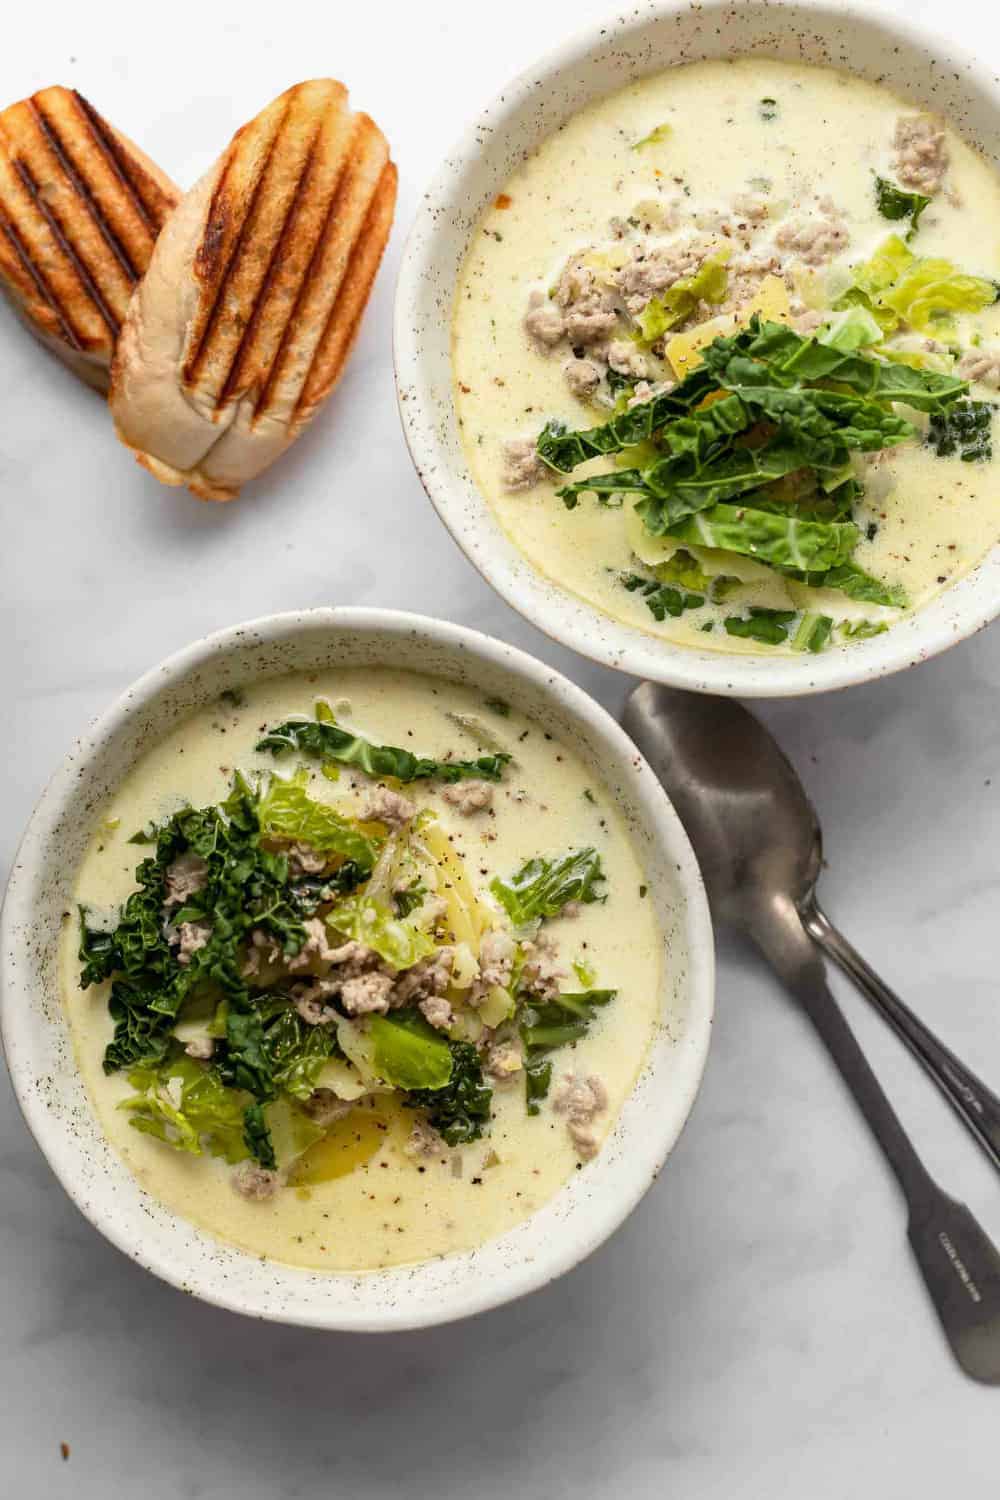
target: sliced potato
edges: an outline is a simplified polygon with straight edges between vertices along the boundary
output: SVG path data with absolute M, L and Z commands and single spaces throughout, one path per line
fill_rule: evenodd
M 478 904 L 463 865 L 440 826 L 431 824 L 423 832 L 424 843 L 438 866 L 441 876 L 438 894 L 446 901 L 449 926 L 457 944 L 466 944 L 474 954 L 478 954 L 481 931 L 481 922 Z
M 786 283 L 778 276 L 766 276 L 754 298 L 736 313 L 714 318 L 670 339 L 666 346 L 667 357 L 678 379 L 682 379 L 700 363 L 700 351 L 720 335 L 731 335 L 747 324 L 755 312 L 770 321 L 787 322 L 792 317 Z

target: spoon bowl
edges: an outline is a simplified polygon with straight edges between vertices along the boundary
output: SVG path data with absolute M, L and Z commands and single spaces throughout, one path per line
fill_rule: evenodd
M 693 694 L 646 681 L 629 696 L 621 722 L 667 788 L 698 855 L 714 916 L 744 930 L 754 925 L 759 910 L 777 899 L 790 900 L 797 910 L 809 902 L 822 864 L 822 842 L 818 818 L 793 767 L 760 721 L 733 700 Z

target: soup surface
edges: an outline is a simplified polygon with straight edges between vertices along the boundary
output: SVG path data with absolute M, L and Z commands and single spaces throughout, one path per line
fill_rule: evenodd
M 672 641 L 733 651 L 816 650 L 880 632 L 976 565 L 1000 534 L 1000 487 L 992 454 L 1000 370 L 1000 177 L 946 123 L 916 111 L 886 89 L 836 71 L 759 59 L 691 64 L 637 82 L 578 113 L 525 159 L 475 229 L 456 290 L 453 325 L 454 398 L 471 473 L 511 539 L 545 576 L 612 616 Z M 722 360 L 706 396 L 674 410 L 662 402 L 705 364 L 712 339 L 738 337 L 756 315 L 755 327 L 784 334 L 789 346 L 769 361 L 763 383 L 796 392 L 834 440 L 830 451 L 805 433 L 801 410 L 750 399 L 736 420 L 708 434 L 704 413 L 741 381 Z M 625 413 L 632 431 L 588 449 L 558 440 L 536 452 L 540 429 L 591 432 Z M 925 387 L 884 396 L 872 386 L 872 365 Z M 857 420 L 827 400 L 831 392 L 877 403 Z M 761 459 L 733 484 L 733 468 L 751 452 Z M 643 427 L 637 410 L 659 399 L 663 409 Z M 827 362 L 803 375 L 802 348 Z M 600 497 L 578 481 L 608 474 Z M 575 484 L 568 509 L 556 490 Z M 735 352 L 763 359 L 761 344 Z
M 77 881 L 94 981 L 81 990 L 78 938 L 67 929 L 61 959 L 65 1005 L 81 1070 L 104 1130 L 145 1189 L 172 1209 L 225 1240 L 275 1260 L 331 1270 L 368 1269 L 427 1259 L 481 1244 L 528 1217 L 598 1150 L 636 1079 L 659 1018 L 662 940 L 628 831 L 607 790 L 574 753 L 507 705 L 440 681 L 378 668 L 272 680 L 215 701 L 180 725 L 138 763 L 100 819 Z M 273 910 L 287 899 L 320 913 L 298 958 L 256 917 L 240 941 L 236 970 L 208 957 L 223 919 L 214 851 L 198 864 L 189 810 L 225 803 L 221 840 L 248 815 L 267 849 L 265 898 L 250 881 L 244 899 Z M 108 934 L 124 949 L 118 911 L 137 889 L 136 864 L 147 855 L 161 866 L 141 878 L 154 903 L 142 984 L 159 985 L 153 964 L 176 986 L 201 963 L 205 969 L 164 1031 L 153 1009 L 116 1024 L 109 1011 L 110 984 L 123 985 L 122 957 L 106 957 Z M 321 754 L 307 737 L 276 754 L 256 748 L 269 729 L 329 736 Z M 259 1115 L 244 1115 L 264 1093 L 259 1068 L 284 1081 Z M 214 1089 L 228 1124 L 196 1111 L 207 1088 Z M 256 1054 L 246 1039 L 247 1012 L 265 1018 Z M 359 882 L 343 855 L 363 864 L 365 839 L 375 867 Z M 440 1105 L 441 1059 L 451 1074 L 450 1112 Z M 414 757 L 438 758 L 439 774 L 414 773 Z M 153 823 L 148 846 L 138 848 L 128 837 Z M 369 760 L 373 744 L 402 775 Z M 230 799 L 237 771 L 249 803 Z M 482 771 L 448 782 L 459 762 Z M 454 1093 L 460 1062 L 472 1092 Z

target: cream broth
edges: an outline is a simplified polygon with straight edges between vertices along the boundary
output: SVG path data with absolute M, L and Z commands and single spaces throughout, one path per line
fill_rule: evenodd
M 556 497 L 552 477 L 514 493 L 504 483 L 502 450 L 511 437 L 534 437 L 547 419 L 558 418 L 574 429 L 595 426 L 611 414 L 570 392 L 563 371 L 566 350 L 542 348 L 526 334 L 524 320 L 531 289 L 550 290 L 568 257 L 589 247 L 610 245 L 612 219 L 636 214 L 654 224 L 660 209 L 677 220 L 663 239 L 709 224 L 739 194 L 759 194 L 768 206 L 760 244 L 808 203 L 831 199 L 848 240 L 821 268 L 825 277 L 866 259 L 889 234 L 907 228 L 878 214 L 872 174 L 891 174 L 894 123 L 909 107 L 888 90 L 835 71 L 758 59 L 680 66 L 614 93 L 573 117 L 525 160 L 475 230 L 458 283 L 454 305 L 453 358 L 456 408 L 472 476 L 512 540 L 543 574 L 608 614 L 669 640 L 733 651 L 759 651 L 757 643 L 727 636 L 712 605 L 657 623 L 640 595 L 623 589 L 621 575 L 667 555 L 639 526 L 624 526 L 622 512 L 586 495 L 572 512 Z M 1000 493 L 996 462 L 966 463 L 917 442 L 886 451 L 854 516 L 863 533 L 853 559 L 861 568 L 904 587 L 910 607 L 918 607 L 976 564 L 1000 536 Z M 980 155 L 947 129 L 948 174 L 920 222 L 918 254 L 953 260 L 960 269 L 990 279 L 1000 274 L 1000 180 Z M 779 608 L 804 608 L 803 590 L 752 564 L 725 569 L 747 581 L 740 602 Z M 851 600 L 831 590 L 809 590 L 808 606 L 844 621 L 895 619 L 898 612 Z M 997 305 L 958 319 L 954 337 L 965 348 L 997 349 L 1000 315 Z M 636 150 L 634 145 L 661 124 L 670 127 L 665 140 Z M 974 397 L 995 400 L 995 390 L 973 385 Z M 775 117 L 762 118 L 762 101 L 776 101 Z M 595 460 L 588 472 L 608 470 L 608 460 Z
M 248 689 L 239 708 L 217 702 L 191 717 L 142 758 L 104 812 L 78 876 L 76 899 L 97 911 L 111 912 L 131 893 L 140 850 L 127 842 L 129 835 L 185 805 L 204 806 L 224 799 L 234 770 L 274 769 L 274 761 L 252 749 L 262 727 L 311 710 L 317 696 L 337 706 L 338 720 L 373 740 L 410 747 L 424 755 L 473 757 L 484 752 L 475 730 L 460 727 L 449 714 L 473 715 L 514 757 L 495 793 L 493 813 L 465 818 L 425 785 L 405 789 L 419 805 L 434 807 L 479 896 L 495 874 L 510 875 L 528 858 L 594 844 L 603 860 L 608 900 L 549 923 L 564 962 L 585 961 L 599 986 L 617 988 L 619 994 L 578 1044 L 554 1054 L 556 1079 L 571 1070 L 600 1074 L 609 1095 L 599 1130 L 609 1131 L 636 1078 L 658 1019 L 662 941 L 632 842 L 608 792 L 574 754 L 519 714 L 492 715 L 478 695 L 450 684 L 386 670 L 349 671 L 271 681 Z M 274 1260 L 332 1271 L 370 1269 L 437 1257 L 481 1244 L 522 1221 L 546 1202 L 580 1164 L 563 1121 L 547 1103 L 534 1119 L 525 1112 L 523 1073 L 494 1091 L 492 1130 L 484 1139 L 419 1162 L 403 1151 L 414 1115 L 376 1097 L 333 1126 L 314 1173 L 280 1191 L 267 1202 L 248 1202 L 233 1191 L 230 1168 L 207 1156 L 188 1156 L 134 1130 L 118 1105 L 131 1091 L 123 1074 L 105 1076 L 100 1062 L 112 1032 L 105 985 L 79 990 L 75 932 L 66 931 L 61 957 L 65 1007 L 82 1073 L 103 1129 L 144 1188 L 174 1211 L 228 1242 Z M 346 770 L 333 784 L 314 769 L 308 795 L 334 804 L 361 792 L 366 779 Z

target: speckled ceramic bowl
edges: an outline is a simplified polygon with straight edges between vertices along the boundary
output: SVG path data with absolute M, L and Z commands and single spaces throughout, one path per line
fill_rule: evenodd
M 470 232 L 521 159 L 572 114 L 610 90 L 674 64 L 751 54 L 830 65 L 888 85 L 917 103 L 941 113 L 992 161 L 1000 165 L 1000 81 L 986 59 L 974 57 L 957 44 L 865 7 L 798 0 L 708 0 L 699 4 L 639 0 L 521 74 L 487 109 L 450 154 L 425 197 L 407 243 L 397 287 L 394 332 L 397 387 L 404 430 L 419 475 L 438 513 L 466 555 L 506 601 L 554 638 L 592 658 L 633 674 L 697 691 L 744 696 L 790 696 L 836 688 L 876 678 L 918 663 L 977 631 L 1000 613 L 1000 547 L 961 581 L 879 638 L 830 648 L 820 655 L 732 655 L 671 644 L 608 616 L 545 578 L 510 541 L 473 482 L 462 451 L 451 394 L 450 315 L 453 293 Z
M 699 873 L 688 840 L 658 781 L 612 718 L 569 681 L 516 649 L 474 632 L 412 615 L 375 610 L 325 609 L 262 619 L 221 632 L 175 655 L 134 684 L 78 742 L 44 794 L 31 819 L 15 861 L 0 922 L 3 1045 L 14 1088 L 29 1127 L 67 1192 L 98 1229 L 135 1261 L 184 1290 L 238 1312 L 327 1329 L 387 1331 L 446 1322 L 510 1300 L 550 1281 L 584 1258 L 620 1224 L 656 1177 L 687 1119 L 704 1068 L 713 1009 L 713 952 L 710 919 Z M 345 666 L 390 664 L 476 687 L 504 698 L 569 742 L 603 779 L 630 824 L 667 945 L 660 1025 L 638 1083 L 601 1154 L 533 1218 L 479 1249 L 430 1262 L 366 1274 L 324 1274 L 267 1262 L 216 1240 L 173 1214 L 143 1190 L 103 1135 L 77 1070 L 59 994 L 57 944 L 61 924 L 72 910 L 75 873 L 99 811 L 143 752 L 192 710 L 247 680 L 328 666 L 332 659 Z

